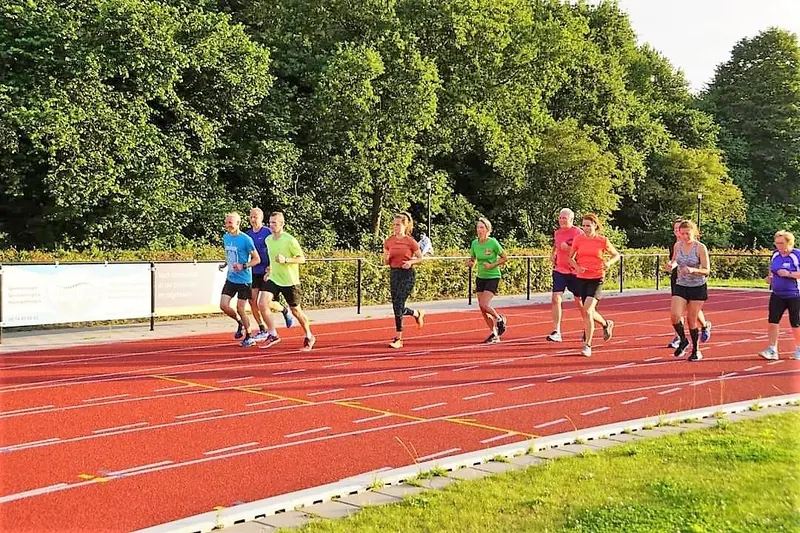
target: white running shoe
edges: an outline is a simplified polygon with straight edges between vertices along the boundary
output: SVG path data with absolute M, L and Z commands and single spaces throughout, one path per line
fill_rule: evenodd
M 770 346 L 758 353 L 763 358 L 769 360 L 779 360 L 779 355 L 775 348 Z M 797 351 L 795 354 L 795 358 L 797 358 Z
M 592 354 L 592 347 L 587 344 L 584 344 L 581 350 L 581 355 L 586 357 L 590 357 Z
M 547 340 L 553 342 L 562 342 L 562 338 L 561 334 L 558 330 L 554 330 L 553 332 L 546 337 Z

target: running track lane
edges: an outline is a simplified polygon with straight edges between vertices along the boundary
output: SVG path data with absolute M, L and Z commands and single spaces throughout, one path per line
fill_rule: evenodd
M 266 350 L 241 350 L 225 335 L 5 355 L 1 360 L 0 514 L 2 531 L 131 530 L 207 511 L 325 483 L 369 471 L 525 440 L 531 435 L 545 435 L 643 416 L 800 391 L 797 378 L 800 366 L 796 361 L 765 362 L 753 354 L 762 348 L 766 294 L 741 291 L 714 291 L 706 309 L 716 326 L 702 362 L 692 364 L 673 358 L 664 346 L 671 337 L 666 296 L 607 299 L 601 308 L 618 323 L 615 338 L 608 342 L 596 341 L 594 358 L 577 357 L 579 321 L 573 309 L 565 308 L 567 342 L 555 344 L 541 340 L 549 330 L 549 306 L 506 309 L 511 328 L 500 345 L 486 347 L 477 344 L 486 336 L 476 312 L 430 315 L 422 332 L 408 327 L 406 349 L 395 352 L 385 347 L 391 320 L 317 326 L 318 346 L 311 354 L 296 351 L 300 344 L 296 329 L 285 333 L 284 343 Z

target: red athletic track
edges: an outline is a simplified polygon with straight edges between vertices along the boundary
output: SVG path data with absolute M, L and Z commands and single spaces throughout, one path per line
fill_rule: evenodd
M 11 354 L 0 357 L 0 531 L 126 531 L 322 484 L 382 468 L 403 466 L 430 456 L 441 457 L 587 427 L 711 405 L 800 392 L 800 362 L 785 359 L 790 339 L 783 340 L 784 360 L 767 363 L 755 354 L 765 346 L 766 292 L 713 291 L 705 310 L 714 324 L 712 340 L 704 346 L 705 360 L 695 363 L 673 358 L 666 344 L 672 338 L 667 295 L 606 299 L 600 311 L 618 324 L 612 341 L 595 340 L 594 357 L 579 357 L 580 320 L 572 304 L 565 305 L 566 342 L 557 345 L 543 340 L 550 329 L 550 306 L 506 308 L 509 329 L 500 345 L 480 345 L 487 333 L 477 311 L 429 315 L 421 332 L 408 320 L 405 350 L 387 348 L 393 329 L 391 319 L 316 325 L 317 345 L 312 353 L 299 352 L 301 331 L 285 330 L 283 343 L 266 350 L 241 348 L 226 334 Z

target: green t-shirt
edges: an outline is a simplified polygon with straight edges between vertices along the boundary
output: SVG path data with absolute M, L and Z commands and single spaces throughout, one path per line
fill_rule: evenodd
M 472 241 L 470 248 L 470 255 L 476 259 L 477 270 L 476 277 L 483 279 L 496 279 L 502 277 L 500 268 L 497 266 L 488 270 L 484 268 L 487 263 L 495 263 L 500 255 L 503 253 L 503 248 L 495 238 L 489 237 L 482 245 L 477 238 Z
M 281 254 L 287 258 L 292 258 L 301 254 L 302 250 L 297 240 L 292 236 L 283 232 L 277 240 L 274 234 L 267 237 L 265 241 L 267 245 L 270 262 L 270 272 L 269 279 L 273 281 L 276 285 L 283 287 L 288 287 L 300 284 L 299 267 L 298 263 L 278 263 L 277 259 L 277 255 Z

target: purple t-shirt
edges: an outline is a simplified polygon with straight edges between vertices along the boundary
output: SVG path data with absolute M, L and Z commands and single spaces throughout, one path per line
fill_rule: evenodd
M 774 294 L 782 298 L 800 298 L 800 279 L 777 276 L 776 272 L 781 269 L 785 269 L 791 272 L 796 272 L 800 271 L 800 249 L 795 248 L 786 256 L 781 255 L 777 250 L 773 253 L 770 266 L 770 270 L 773 274 L 771 287 Z
M 266 226 L 262 226 L 257 233 L 251 229 L 246 230 L 246 234 L 251 237 L 254 243 L 261 260 L 258 265 L 254 266 L 252 270 L 254 274 L 264 274 L 270 263 L 267 250 L 266 239 L 271 234 L 271 230 Z

